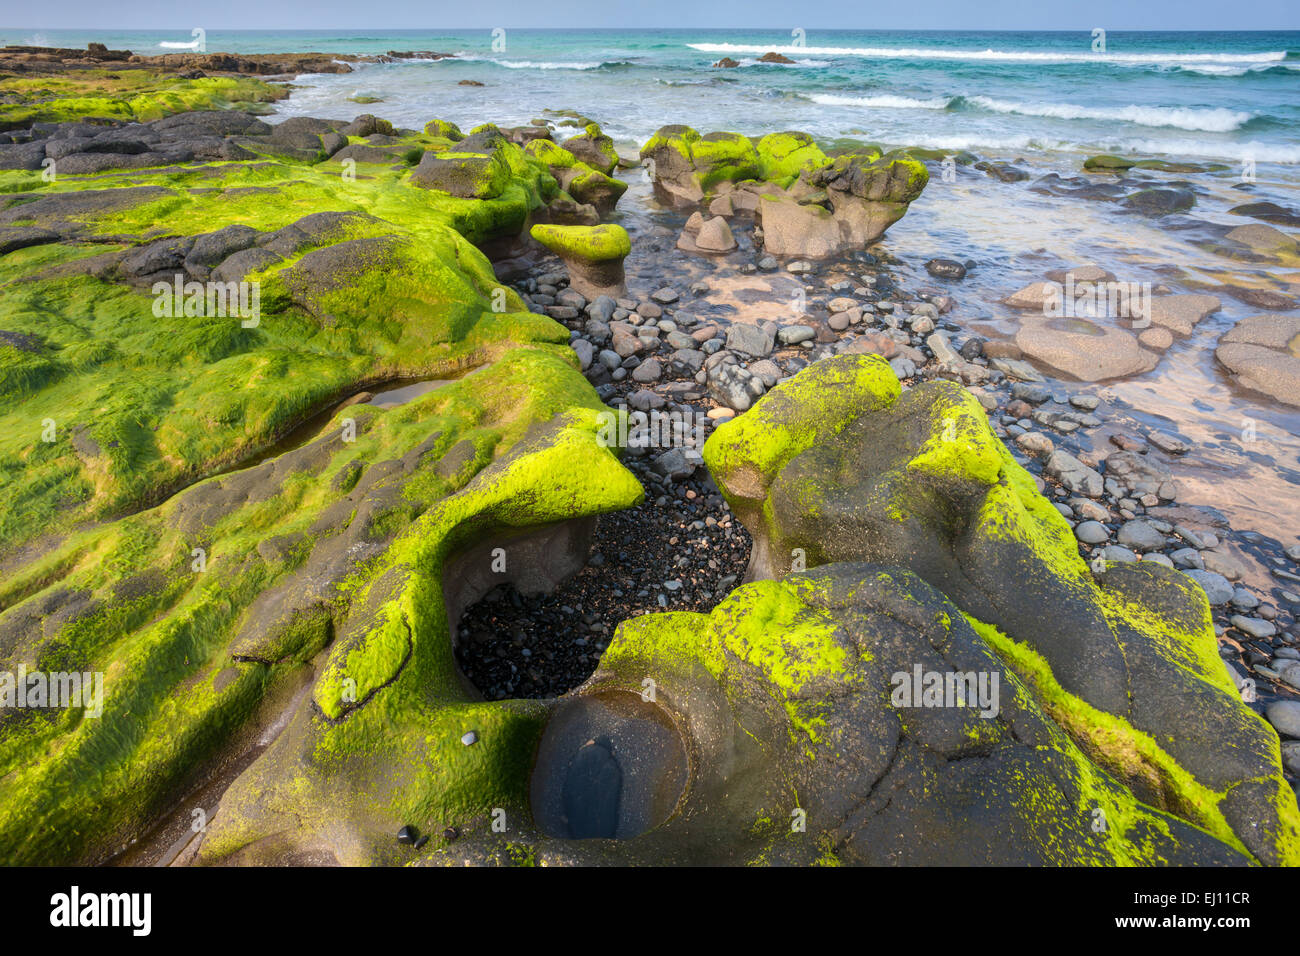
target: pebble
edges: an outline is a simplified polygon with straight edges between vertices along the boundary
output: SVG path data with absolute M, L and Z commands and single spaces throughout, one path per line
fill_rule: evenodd
M 1206 594 L 1210 604 L 1215 607 L 1227 604 L 1231 599 L 1234 592 L 1231 583 L 1223 576 L 1215 572 L 1204 570 L 1187 570 L 1186 574 L 1202 587 Z
M 1278 632 L 1275 624 L 1256 618 L 1247 617 L 1242 615 L 1233 615 L 1230 620 L 1233 626 L 1254 638 L 1261 639 L 1271 637 Z
M 462 744 L 466 746 L 470 746 L 476 743 L 479 739 L 476 731 L 471 730 L 462 735 L 460 739 Z
M 1109 533 L 1104 525 L 1094 520 L 1089 520 L 1080 523 L 1075 529 L 1076 537 L 1085 544 L 1094 545 L 1101 544 L 1108 540 Z
M 1282 735 L 1293 738 L 1300 738 L 1300 701 L 1276 701 L 1268 705 L 1265 710 L 1265 715 L 1268 720 Z
M 661 305 L 669 305 L 677 302 L 680 297 L 678 292 L 670 287 L 663 287 L 652 293 L 650 297 L 653 302 Z
M 1143 552 L 1157 551 L 1163 549 L 1165 542 L 1164 536 L 1147 521 L 1140 519 L 1125 522 L 1120 528 L 1117 535 L 1118 544 L 1136 551 Z

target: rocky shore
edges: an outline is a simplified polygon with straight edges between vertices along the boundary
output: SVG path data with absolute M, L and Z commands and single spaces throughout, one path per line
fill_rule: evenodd
M 400 129 L 376 116 L 270 122 L 254 113 L 286 91 L 242 74 L 294 72 L 312 60 L 189 63 L 184 56 L 142 62 L 128 89 L 101 90 L 92 105 L 25 87 L 0 108 L 0 344 L 6 514 L 0 517 L 0 671 L 104 673 L 103 715 L 31 706 L 0 710 L 0 853 L 15 863 L 105 862 L 125 850 L 184 863 L 1292 864 L 1299 862 L 1300 546 L 1234 529 L 1179 488 L 1188 439 L 1132 421 L 1098 384 L 1146 370 L 1232 295 L 1279 312 L 1243 320 L 1220 340 L 1217 361 L 1245 387 L 1287 403 L 1295 396 L 1294 304 L 1265 288 L 1134 292 L 1124 322 L 1052 315 L 1054 293 L 1115 277 L 1082 261 L 1005 297 L 1025 317 L 1014 337 L 974 332 L 962 286 L 985 267 L 954 249 L 911 264 L 892 255 L 887 233 L 932 186 L 943 157 L 866 145 L 830 149 L 797 131 L 758 138 L 668 125 L 630 156 L 587 116 L 561 109 L 520 127 Z M 1125 158 L 1100 157 L 1085 170 L 1137 216 L 1184 214 L 1197 187 L 1131 184 Z M 890 684 L 912 671 L 994 678 L 999 700 L 901 704 Z M 1253 225 L 1203 231 L 1204 242 L 1270 270 L 1294 260 L 1295 239 Z M 129 55 L 9 49 L 0 71 L 135 69 Z M 197 792 L 216 805 L 204 831 L 179 846 L 165 820 Z M 212 285 L 256 289 L 257 309 L 210 311 Z M 1016 164 L 969 159 L 970 173 L 1016 182 Z M 1245 558 L 1272 571 L 1271 589 L 1254 582 Z
M 430 51 L 390 51 L 386 54 L 366 55 L 310 53 L 289 53 L 248 56 L 225 53 L 183 52 L 154 55 L 141 55 L 128 50 L 111 50 L 101 44 L 91 44 L 86 50 L 30 46 L 0 46 L 0 72 L 44 76 L 74 74 L 83 71 L 130 70 L 182 75 L 189 80 L 212 75 L 245 74 L 286 77 L 307 73 L 344 73 L 352 71 L 351 62 L 390 62 L 415 59 L 431 60 L 453 57 L 453 54 Z

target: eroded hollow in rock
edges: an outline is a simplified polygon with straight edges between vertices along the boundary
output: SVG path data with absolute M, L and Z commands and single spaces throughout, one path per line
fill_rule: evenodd
M 750 535 L 722 508 L 707 503 L 704 493 L 688 499 L 683 494 L 660 504 L 651 502 L 620 512 L 600 516 L 585 542 L 569 537 L 520 551 L 499 542 L 488 542 L 450 567 L 444 581 L 464 572 L 474 574 L 473 587 L 459 583 L 460 597 L 454 601 L 447 583 L 449 619 L 457 661 L 464 677 L 488 700 L 557 697 L 580 685 L 593 673 L 619 622 L 642 614 L 669 610 L 709 612 L 729 593 L 744 572 L 750 552 Z M 543 561 L 554 587 L 543 587 L 541 580 L 520 581 L 511 562 L 522 560 Z M 485 575 L 492 547 L 506 547 L 507 574 Z
M 632 838 L 661 824 L 673 815 L 687 786 L 689 762 L 685 745 L 671 717 L 657 705 L 644 701 L 639 695 L 623 691 L 606 691 L 581 696 L 561 703 L 553 713 L 539 744 L 530 785 L 531 808 L 538 827 L 549 836 L 568 839 Z

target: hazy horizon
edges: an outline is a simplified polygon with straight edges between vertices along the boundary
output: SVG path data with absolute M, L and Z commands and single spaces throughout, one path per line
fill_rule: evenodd
M 788 4 L 767 0 L 724 0 L 704 6 L 689 0 L 669 0 L 629 9 L 591 0 L 574 0 L 541 8 L 513 0 L 481 0 L 469 15 L 459 6 L 445 12 L 406 0 L 384 4 L 383 11 L 344 0 L 281 3 L 271 11 L 262 0 L 233 0 L 211 15 L 187 15 L 161 0 L 109 6 L 95 0 L 69 0 L 60 6 L 60 26 L 36 21 L 47 14 L 26 10 L 32 19 L 0 25 L 0 29 L 56 31 L 99 30 L 108 32 L 188 30 L 198 25 L 209 31 L 466 31 L 497 27 L 558 30 L 623 29 L 804 30 L 889 30 L 973 32 L 1087 32 L 1098 26 L 1109 31 L 1216 32 L 1252 32 L 1300 29 L 1300 6 L 1292 0 L 1263 0 L 1249 8 L 1249 28 L 1242 26 L 1243 14 L 1207 0 L 1162 0 L 1138 6 L 1127 0 L 1099 0 L 1085 9 L 1014 0 L 991 0 L 976 6 L 962 0 L 930 0 L 922 15 L 913 10 L 868 10 L 848 0 L 834 0 L 794 16 Z

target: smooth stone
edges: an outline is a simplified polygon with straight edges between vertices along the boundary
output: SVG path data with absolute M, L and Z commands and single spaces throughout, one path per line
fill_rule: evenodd
M 1269 722 L 1277 729 L 1279 733 L 1292 738 L 1300 738 L 1300 701 L 1276 701 L 1266 706 L 1265 715 Z
M 1271 637 L 1277 633 L 1277 627 L 1270 622 L 1241 615 L 1233 615 L 1230 620 L 1233 626 L 1254 638 L 1261 639 Z
M 1098 545 L 1108 540 L 1109 534 L 1104 525 L 1097 521 L 1089 520 L 1080 523 L 1075 529 L 1076 536 L 1081 542 L 1091 545 Z
M 1138 519 L 1124 523 L 1118 531 L 1117 540 L 1120 545 L 1139 552 L 1147 552 L 1161 550 L 1165 545 L 1165 537 L 1147 521 Z
M 1233 594 L 1233 588 L 1230 582 L 1223 576 L 1212 571 L 1191 569 L 1184 572 L 1201 586 L 1206 593 L 1209 603 L 1213 606 L 1220 606 L 1229 603 Z

